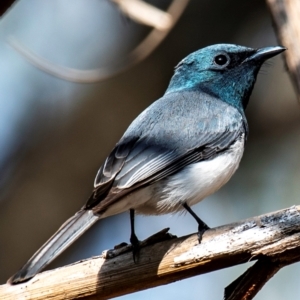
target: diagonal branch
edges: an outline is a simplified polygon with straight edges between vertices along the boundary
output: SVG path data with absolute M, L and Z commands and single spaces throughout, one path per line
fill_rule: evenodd
M 274 272 L 283 266 L 300 260 L 300 206 L 298 206 L 212 229 L 208 230 L 204 235 L 200 246 L 197 242 L 197 234 L 171 239 L 142 248 L 138 265 L 133 262 L 131 253 L 124 253 L 111 259 L 105 259 L 101 257 L 96 257 L 61 268 L 39 274 L 27 283 L 12 286 L 7 284 L 0 286 L 0 299 L 4 300 L 25 298 L 25 296 L 31 299 L 76 299 L 90 297 L 87 299 L 105 299 L 120 296 L 153 287 L 243 263 L 252 260 L 259 259 L 258 264 L 246 272 L 250 278 L 257 267 L 261 268 L 264 263 L 264 268 L 269 270 L 266 266 L 270 261 Z M 236 281 L 234 285 L 227 289 L 227 296 L 238 286 L 247 286 L 247 281 L 242 278 Z M 268 271 L 262 274 L 262 279 L 273 275 Z M 260 283 L 264 281 L 257 279 L 258 288 Z M 252 299 L 250 298 L 238 298 L 242 299 Z
M 224 300 L 241 300 L 239 299 L 248 300 L 253 299 L 254 297 L 265 284 L 272 277 L 278 272 L 280 268 L 279 264 L 266 257 L 260 259 L 251 267 L 244 273 L 234 281 L 230 285 L 225 288 Z
M 15 1 L 16 0 L 1 0 L 0 5 L 0 17 L 12 6 Z

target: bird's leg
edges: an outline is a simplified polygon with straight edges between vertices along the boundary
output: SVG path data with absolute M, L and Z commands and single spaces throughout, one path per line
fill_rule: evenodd
M 138 258 L 140 247 L 140 243 L 135 233 L 134 224 L 134 217 L 135 211 L 134 209 L 130 209 L 130 216 L 131 232 L 130 241 L 132 245 L 133 249 L 132 247 L 133 259 L 136 264 Z
M 201 243 L 202 237 L 204 233 L 207 229 L 210 229 L 210 227 L 197 216 L 193 210 L 189 207 L 187 203 L 184 203 L 183 206 L 194 218 L 197 221 L 198 225 L 198 239 L 199 243 Z

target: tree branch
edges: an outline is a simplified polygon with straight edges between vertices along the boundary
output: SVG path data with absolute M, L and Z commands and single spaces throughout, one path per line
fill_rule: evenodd
M 166 30 L 170 29 L 173 24 L 172 16 L 167 12 L 161 10 L 152 5 L 140 0 L 110 0 L 117 4 L 124 14 L 133 20 L 141 24 L 155 28 L 159 30 Z
M 299 101 L 300 99 L 300 56 L 299 52 L 300 46 L 300 4 L 299 0 L 266 0 L 273 18 L 273 20 L 277 33 L 277 35 L 282 45 L 289 49 L 284 53 L 291 78 L 297 93 Z
M 10 8 L 15 1 L 16 0 L 1 0 L 0 5 L 0 17 Z
M 278 264 L 267 257 L 264 257 L 260 259 L 242 275 L 225 288 L 224 300 L 239 300 L 241 299 L 246 300 L 253 299 L 254 297 L 270 278 L 276 274 L 279 271 L 280 267 Z
M 256 268 L 263 266 L 267 271 L 260 277 L 264 278 L 272 276 L 277 270 L 286 265 L 300 260 L 300 205 L 276 212 L 208 230 L 204 235 L 201 244 L 197 244 L 197 234 L 169 240 L 151 245 L 141 249 L 139 261 L 136 265 L 133 261 L 131 253 L 124 253 L 111 259 L 105 259 L 101 257 L 96 257 L 61 268 L 41 273 L 26 283 L 13 286 L 7 284 L 0 286 L 0 299 L 7 300 L 27 297 L 31 299 L 77 299 L 87 297 L 91 299 L 105 299 L 120 296 L 153 287 L 173 282 L 178 280 L 247 262 L 251 260 L 259 259 L 259 262 L 246 272 L 252 276 Z M 233 292 L 236 286 L 247 286 L 246 280 L 248 276 L 238 279 L 233 286 L 227 290 L 227 295 Z M 264 280 L 257 279 L 256 293 L 260 288 L 259 284 Z M 270 272 L 269 264 L 274 264 L 273 271 Z M 231 298 L 226 299 L 242 299 L 240 298 Z

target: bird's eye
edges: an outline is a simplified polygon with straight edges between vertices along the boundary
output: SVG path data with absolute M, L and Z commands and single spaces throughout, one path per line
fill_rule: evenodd
M 226 55 L 222 54 L 218 55 L 217 55 L 214 60 L 215 64 L 220 65 L 218 66 L 223 66 L 228 63 L 229 59 Z

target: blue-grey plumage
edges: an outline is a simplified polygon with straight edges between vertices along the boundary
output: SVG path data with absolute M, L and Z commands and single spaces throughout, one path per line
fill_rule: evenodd
M 99 170 L 94 183 L 94 191 L 84 207 L 60 228 L 8 282 L 15 284 L 28 280 L 43 268 L 99 219 L 130 210 L 131 214 L 132 233 L 131 240 L 133 244 L 137 242 L 133 224 L 134 211 L 139 213 L 156 215 L 176 212 L 184 208 L 195 218 L 199 226 L 199 241 L 207 225 L 193 213 L 190 207 L 217 190 L 228 181 L 238 167 L 244 148 L 248 133 L 248 127 L 244 111 L 247 106 L 259 69 L 265 60 L 284 51 L 283 47 L 273 47 L 254 49 L 235 45 L 221 44 L 204 48 L 189 55 L 178 64 L 165 95 L 151 105 L 134 120 Z
M 191 166 L 197 163 L 202 163 L 206 160 L 214 161 L 212 159 L 225 151 L 238 140 L 243 140 L 239 145 L 243 149 L 247 128 L 246 121 L 240 113 L 232 106 L 207 94 L 194 91 L 170 92 L 154 103 L 139 116 L 130 126 L 117 146 L 127 144 L 127 140 L 134 140 L 138 138 L 127 156 L 121 155 L 123 162 L 122 168 L 115 177 L 110 190 L 112 191 L 97 205 L 93 209 L 100 213 L 104 217 L 132 208 L 144 214 L 157 214 L 174 212 L 181 208 L 182 201 L 189 201 L 178 197 L 168 197 L 168 193 L 163 193 L 164 189 L 169 190 L 169 182 L 173 181 L 172 175 L 186 166 Z M 95 181 L 95 188 L 102 183 L 103 173 L 107 173 L 106 168 L 110 169 L 112 165 L 108 164 L 99 173 Z M 131 192 L 130 196 L 119 201 L 118 194 L 123 198 L 122 191 Z M 181 178 L 183 187 L 189 181 L 187 174 Z M 207 180 L 209 176 L 202 178 L 196 175 L 200 187 L 202 182 Z M 197 193 L 200 200 L 209 194 Z M 148 186 L 134 192 L 138 186 L 144 186 Z M 196 189 L 188 190 L 193 195 Z M 211 169 L 212 173 L 216 176 L 215 170 Z

